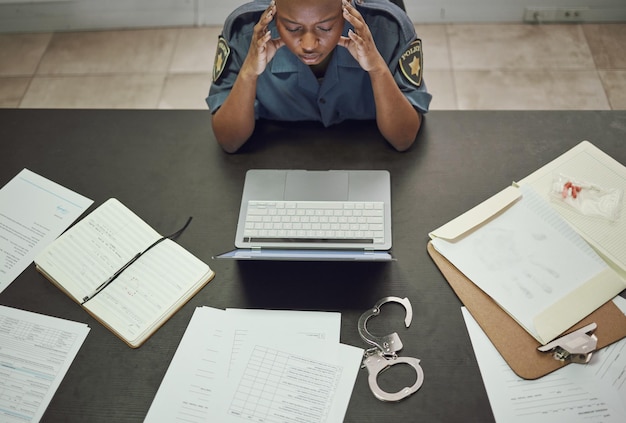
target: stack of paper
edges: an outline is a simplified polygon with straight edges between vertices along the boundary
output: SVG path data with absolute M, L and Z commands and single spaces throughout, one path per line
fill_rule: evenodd
M 262 421 L 334 422 L 343 420 L 362 358 L 363 350 L 339 343 L 340 314 L 334 313 L 229 309 L 223 310 L 206 307 L 196 309 L 147 415 L 145 422 L 172 422 L 176 421 L 195 422 L 217 421 L 221 422 Z

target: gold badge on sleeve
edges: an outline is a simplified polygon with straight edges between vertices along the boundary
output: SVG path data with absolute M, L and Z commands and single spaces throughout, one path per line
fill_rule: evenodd
M 226 65 L 228 58 L 230 54 L 230 48 L 225 38 L 220 36 L 218 40 L 218 44 L 217 46 L 213 69 L 213 82 L 217 82 L 223 71 Z
M 423 67 L 422 48 L 422 44 L 420 39 L 417 39 L 409 45 L 408 49 L 404 52 L 399 60 L 399 65 L 402 72 L 406 79 L 413 84 L 419 87 L 422 82 L 422 71 Z

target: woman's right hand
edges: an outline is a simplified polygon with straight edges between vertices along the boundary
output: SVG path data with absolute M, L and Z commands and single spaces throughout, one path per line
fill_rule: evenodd
M 250 46 L 247 56 L 240 72 L 250 76 L 258 76 L 264 71 L 268 64 L 273 58 L 277 50 L 285 45 L 281 38 L 271 39 L 271 33 L 268 27 L 275 15 L 276 11 L 276 6 L 273 0 L 262 15 L 255 27 Z

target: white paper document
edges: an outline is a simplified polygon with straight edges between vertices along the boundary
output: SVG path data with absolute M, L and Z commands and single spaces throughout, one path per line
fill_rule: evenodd
M 340 335 L 340 313 L 320 312 L 276 310 L 248 309 L 227 309 L 229 330 L 228 329 L 229 341 L 232 345 L 230 353 L 229 368 L 233 364 L 238 353 L 244 344 L 245 340 L 249 335 L 260 334 L 271 336 L 276 333 L 280 334 L 285 337 L 302 336 L 339 343 Z
M 165 423 L 184 422 L 208 422 L 207 417 L 215 402 L 215 392 L 222 388 L 223 382 L 217 378 L 220 368 L 228 365 L 229 358 L 226 353 L 230 346 L 224 341 L 225 334 L 221 328 L 225 318 L 226 311 L 208 307 L 200 307 L 195 310 L 182 339 L 172 360 L 146 417 L 145 422 L 161 422 Z
M 0 421 L 6 423 L 38 422 L 43 414 L 89 332 L 89 327 L 84 324 L 7 307 L 0 305 Z
M 497 303 L 542 344 L 550 341 L 624 289 L 626 285 L 582 238 L 538 195 L 529 187 L 523 187 L 521 200 L 459 241 L 450 242 L 437 238 L 433 239 L 434 247 Z
M 594 353 L 590 363 L 585 365 L 571 364 L 536 380 L 526 380 L 518 377 L 509 367 L 469 312 L 463 307 L 463 314 L 477 359 L 495 419 L 499 422 L 514 423 L 570 423 L 574 422 L 597 423 L 623 423 L 626 418 L 626 338 Z M 617 296 L 616 302 L 624 312 L 624 298 Z
M 623 193 L 620 218 L 616 221 L 600 218 L 587 216 L 558 202 L 551 201 L 551 205 L 608 261 L 612 263 L 621 275 L 626 278 L 626 222 L 626 167 L 609 156 L 588 141 L 584 141 L 554 160 L 518 182 L 521 185 L 530 185 L 541 195 L 548 200 L 555 174 L 564 175 L 593 184 L 609 188 L 621 189 Z
M 34 258 L 43 248 L 54 240 L 66 229 L 91 205 L 93 201 L 28 170 L 24 169 L 4 186 L 0 190 L 0 293 L 32 262 Z
M 147 415 L 145 422 L 176 422 L 239 421 L 244 414 L 247 421 L 268 422 L 295 421 L 290 419 L 272 420 L 267 416 L 279 409 L 284 410 L 285 396 L 299 398 L 299 402 L 290 405 L 292 412 L 311 413 L 313 407 L 319 420 L 297 420 L 304 422 L 308 421 L 325 422 L 341 421 L 346 410 L 363 353 L 360 349 L 339 344 L 341 317 L 339 313 L 234 309 L 222 310 L 206 307 L 196 309 Z M 320 384 L 314 388 L 326 392 L 324 397 L 307 398 L 301 393 L 310 392 L 315 380 Z M 248 407 L 252 403 L 265 405 L 265 418 L 258 407 L 253 411 Z M 256 384 L 249 379 L 251 372 L 256 373 Z M 272 402 L 265 399 L 273 389 Z M 306 377 L 311 372 L 318 374 L 314 379 Z M 243 391 L 249 392 L 243 401 Z
M 244 421 L 285 423 L 289 422 L 308 423 L 338 422 L 343 421 L 363 355 L 362 349 L 338 343 L 322 342 L 309 338 L 290 342 L 283 339 L 253 335 L 247 337 L 235 363 L 231 368 L 224 389 L 220 392 L 218 404 L 210 421 L 230 422 L 235 423 Z

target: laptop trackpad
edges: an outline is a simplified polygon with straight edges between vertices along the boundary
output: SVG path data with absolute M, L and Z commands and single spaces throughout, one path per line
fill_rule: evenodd
M 348 199 L 348 193 L 349 177 L 348 172 L 334 171 L 292 171 L 287 173 L 285 189 L 285 200 L 336 201 L 343 201 Z

